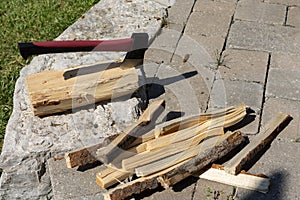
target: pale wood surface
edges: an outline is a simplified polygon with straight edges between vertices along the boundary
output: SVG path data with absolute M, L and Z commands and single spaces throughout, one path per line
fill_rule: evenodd
M 122 63 L 118 62 L 111 63 L 105 62 L 97 63 L 93 65 L 75 67 L 63 70 L 49 70 L 27 76 L 26 81 L 29 95 L 33 111 L 36 116 L 43 116 L 65 111 L 70 109 L 84 106 L 105 100 L 109 100 L 113 97 L 115 98 L 132 93 L 139 87 L 138 82 L 138 75 L 136 70 L 134 67 L 141 64 L 142 60 L 138 59 L 133 60 L 129 60 Z
M 264 193 L 268 193 L 270 183 L 270 179 L 268 178 L 256 176 L 257 175 L 245 174 L 241 173 L 237 175 L 232 175 L 227 173 L 223 170 L 220 169 L 210 168 L 199 176 L 200 178 L 225 184 L 238 187 L 252 190 Z

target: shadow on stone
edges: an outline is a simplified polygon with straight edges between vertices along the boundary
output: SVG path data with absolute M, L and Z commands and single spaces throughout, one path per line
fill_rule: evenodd
M 224 130 L 225 132 L 229 130 L 232 131 L 238 130 L 249 124 L 254 121 L 256 117 L 255 112 L 255 111 L 250 108 L 247 109 L 247 113 L 246 115 L 243 119 L 243 120 L 236 124 Z
M 129 200 L 133 199 L 138 200 L 145 199 L 143 198 L 149 197 L 154 194 L 158 192 L 160 192 L 164 191 L 164 188 L 161 186 L 158 187 L 158 188 L 151 190 L 150 189 L 146 190 L 143 192 L 139 194 L 135 194 L 125 199 L 125 200 Z
M 266 200 L 283 200 L 285 199 L 282 194 L 284 189 L 284 187 L 286 180 L 287 173 L 283 171 L 277 171 L 273 173 L 269 177 L 271 181 L 270 185 L 270 189 L 268 193 L 266 194 L 261 193 L 253 191 L 250 191 L 246 193 L 247 194 L 241 196 L 241 199 L 245 199 Z
M 173 189 L 174 192 L 180 192 L 186 188 L 196 183 L 197 183 L 198 179 L 199 179 L 198 177 L 190 176 L 186 178 L 179 182 L 174 185 L 172 189 Z
M 94 161 L 96 162 L 91 163 L 81 166 L 80 165 L 77 169 L 77 171 L 83 172 L 90 169 L 94 168 L 100 165 L 102 165 L 102 162 L 98 161 Z
M 171 111 L 168 113 L 167 114 L 163 119 L 162 122 L 163 120 L 163 122 L 172 120 L 180 117 L 184 116 L 185 113 L 183 112 L 173 111 Z

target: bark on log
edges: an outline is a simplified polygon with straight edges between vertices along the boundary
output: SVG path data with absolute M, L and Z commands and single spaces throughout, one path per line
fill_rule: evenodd
M 228 132 L 222 137 L 227 138 L 221 142 L 221 143 L 214 146 L 205 150 L 189 161 L 178 167 L 161 176 L 164 184 L 170 186 L 171 186 L 177 183 L 182 180 L 186 173 L 187 174 L 194 174 L 198 172 L 207 166 L 220 159 L 227 154 L 240 145 L 245 142 L 245 138 L 242 136 L 240 132 L 238 132 L 232 133 Z

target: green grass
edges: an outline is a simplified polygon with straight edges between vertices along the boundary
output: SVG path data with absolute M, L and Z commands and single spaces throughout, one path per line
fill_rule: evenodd
M 92 6 L 100 0 L 1 0 L 0 4 L 0 84 L 0 152 L 1 152 L 6 125 L 12 111 L 14 86 L 17 78 L 18 78 L 20 69 L 30 61 L 25 62 L 19 54 L 17 47 L 17 42 L 24 42 L 44 40 L 51 40 L 57 37 L 64 30 L 73 23 Z

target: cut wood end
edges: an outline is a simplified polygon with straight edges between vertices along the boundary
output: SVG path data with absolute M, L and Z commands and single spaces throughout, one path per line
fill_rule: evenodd
M 74 166 L 72 164 L 71 160 L 69 156 L 69 153 L 66 153 L 64 157 L 66 161 L 66 164 L 68 168 L 73 168 Z
M 96 176 L 96 182 L 100 187 L 105 189 L 104 184 L 101 177 L 102 176 L 101 173 L 97 173 Z

